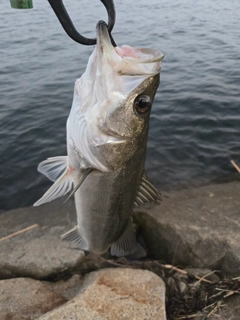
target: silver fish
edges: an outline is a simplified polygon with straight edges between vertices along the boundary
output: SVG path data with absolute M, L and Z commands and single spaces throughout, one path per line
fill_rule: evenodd
M 133 48 L 129 46 L 113 47 L 110 38 L 106 24 L 101 20 L 97 26 L 97 43 L 90 58 L 85 72 L 75 83 L 72 107 L 67 122 L 67 156 L 49 158 L 39 164 L 38 170 L 54 182 L 53 186 L 33 205 L 37 206 L 50 201 L 67 193 L 73 188 L 77 215 L 77 226 L 62 236 L 62 239 L 76 242 L 82 250 L 97 254 L 101 254 L 110 249 L 111 255 L 116 256 L 134 255 L 138 257 L 145 255 L 145 251 L 137 242 L 131 216 L 133 207 L 161 199 L 159 193 L 149 180 L 144 172 L 144 167 L 151 106 L 159 83 L 160 63 L 164 56 L 161 52 L 149 49 Z

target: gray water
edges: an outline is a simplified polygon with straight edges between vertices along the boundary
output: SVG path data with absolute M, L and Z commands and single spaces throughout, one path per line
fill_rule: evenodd
M 161 82 L 153 107 L 150 126 L 146 171 L 156 186 L 161 188 L 209 183 L 213 179 L 236 172 L 230 163 L 231 158 L 240 164 L 240 141 L 239 137 L 240 121 L 240 0 L 203 0 L 199 1 L 183 0 L 138 0 L 115 0 L 117 16 L 117 21 L 113 31 L 113 36 L 118 45 L 127 44 L 133 46 L 159 49 L 166 55 L 162 64 Z M 46 0 L 34 0 L 34 10 L 12 10 L 8 1 L 1 0 L 0 27 L 0 200 L 0 210 L 32 205 L 52 184 L 36 170 L 38 163 L 48 157 L 66 154 L 65 131 L 65 124 L 71 105 L 74 82 L 83 72 L 92 49 L 75 43 L 66 35 Z M 64 2 L 77 29 L 89 37 L 95 37 L 95 24 L 100 19 L 106 20 L 105 10 L 99 0 L 65 0 Z

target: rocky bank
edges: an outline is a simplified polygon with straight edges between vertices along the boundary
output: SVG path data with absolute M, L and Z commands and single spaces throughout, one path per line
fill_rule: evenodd
M 117 319 L 150 319 L 215 319 L 240 320 L 240 183 L 236 181 L 230 183 L 210 185 L 195 189 L 187 189 L 179 191 L 163 192 L 163 202 L 159 205 L 140 209 L 134 213 L 134 219 L 146 244 L 149 255 L 144 261 L 127 261 L 123 259 L 114 260 L 93 256 L 86 256 L 73 245 L 59 240 L 61 235 L 76 224 L 74 202 L 70 199 L 61 209 L 62 200 L 39 207 L 20 208 L 0 214 L 0 320 L 13 320 L 30 319 L 48 320 L 95 319 L 100 320 Z

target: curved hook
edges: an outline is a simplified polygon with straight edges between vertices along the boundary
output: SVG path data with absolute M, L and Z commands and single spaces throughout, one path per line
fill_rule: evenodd
M 81 35 L 75 28 L 70 18 L 62 1 L 63 0 L 48 0 L 51 6 L 59 20 L 66 33 L 75 41 L 81 44 L 86 45 L 92 45 L 96 44 L 96 38 L 94 39 L 87 38 Z M 109 35 L 110 35 L 113 46 L 117 46 L 116 45 L 111 35 L 111 32 L 114 26 L 115 22 L 115 10 L 113 0 L 99 0 L 102 2 L 106 9 L 108 14 L 108 25 Z

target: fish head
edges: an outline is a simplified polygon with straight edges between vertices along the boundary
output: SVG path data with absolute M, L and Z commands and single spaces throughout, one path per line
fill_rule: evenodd
M 141 148 L 145 153 L 147 139 L 149 118 L 154 97 L 159 84 L 160 65 L 163 58 L 163 54 L 156 50 L 138 48 L 134 48 L 129 46 L 114 47 L 111 42 L 111 38 L 108 31 L 107 26 L 102 20 L 97 24 L 97 43 L 94 51 L 90 57 L 86 70 L 82 77 L 76 81 L 74 95 L 74 101 L 72 109 L 82 120 L 77 122 L 85 127 L 85 131 L 81 130 L 81 139 L 78 137 L 79 144 L 74 143 L 83 156 L 93 167 L 102 171 L 115 170 L 122 166 Z

